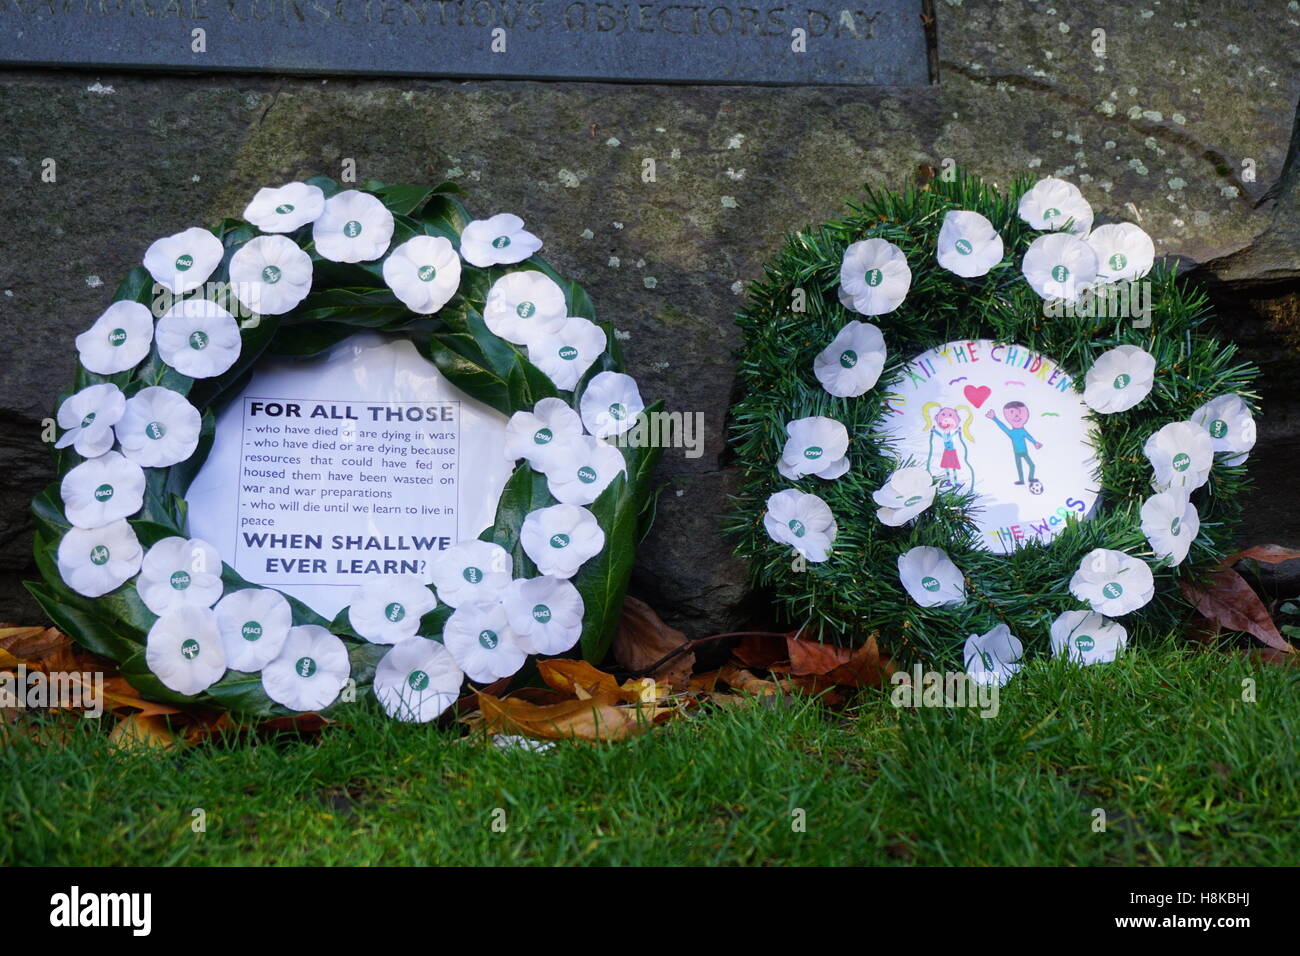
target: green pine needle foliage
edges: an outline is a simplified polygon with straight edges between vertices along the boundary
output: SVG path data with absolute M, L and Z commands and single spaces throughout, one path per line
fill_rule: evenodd
M 744 479 L 726 524 L 757 585 L 770 588 L 789 623 L 821 641 L 852 645 L 875 633 L 884 647 L 900 659 L 959 666 L 965 639 L 1005 621 L 1030 654 L 1049 652 L 1049 625 L 1061 612 L 1085 607 L 1067 587 L 1083 556 L 1096 547 L 1117 549 L 1150 562 L 1157 592 L 1151 604 L 1120 619 L 1134 641 L 1177 630 L 1193 611 L 1180 586 L 1200 580 L 1233 548 L 1240 493 L 1248 484 L 1246 467 L 1215 462 L 1208 483 L 1193 494 L 1202 525 L 1186 561 L 1171 569 L 1155 558 L 1140 528 L 1139 508 L 1151 492 L 1152 468 L 1142 449 L 1148 436 L 1166 424 L 1187 419 L 1199 405 L 1223 393 L 1238 393 L 1257 414 L 1256 367 L 1208 330 L 1208 298 L 1161 262 L 1145 280 L 1151 282 L 1151 326 L 1138 329 L 1131 318 L 1051 317 L 1019 271 L 1023 254 L 1038 233 L 1017 217 L 1018 201 L 1032 181 L 1018 179 L 1006 195 L 968 175 L 900 192 L 867 190 L 844 218 L 792 235 L 748 291 L 747 306 L 736 318 L 745 338 L 739 364 L 739 394 L 730 429 Z M 906 527 L 883 526 L 872 498 L 898 464 L 874 435 L 892 380 L 915 355 L 946 342 L 982 338 L 1023 344 L 1059 361 L 1082 391 L 1086 371 L 1101 353 L 1121 344 L 1137 345 L 1155 356 L 1157 369 L 1152 393 L 1133 410 L 1095 416 L 1100 499 L 1091 519 L 1071 520 L 1050 544 L 1027 543 L 1008 556 L 981 549 L 971 536 L 974 500 L 941 488 L 934 505 Z M 883 237 L 903 249 L 913 274 L 903 305 L 890 314 L 866 318 L 881 327 L 889 354 L 879 384 L 858 398 L 837 398 L 824 390 L 812 372 L 815 357 L 855 315 L 837 297 L 841 259 L 849 243 L 872 237 Z M 791 486 L 824 498 L 839 522 L 833 552 L 824 563 L 809 563 L 767 535 L 762 520 L 768 496 Z M 792 483 L 776 472 L 789 421 L 821 415 L 843 422 L 850 436 L 850 472 L 831 482 L 810 475 Z M 949 210 L 975 210 L 989 219 L 1005 241 L 1005 257 L 986 276 L 966 280 L 939 266 L 935 257 L 941 223 Z M 967 601 L 955 607 L 921 608 L 912 601 L 898 580 L 897 556 L 916 545 L 942 546 L 967 577 Z M 794 312 L 801 288 L 806 311 Z

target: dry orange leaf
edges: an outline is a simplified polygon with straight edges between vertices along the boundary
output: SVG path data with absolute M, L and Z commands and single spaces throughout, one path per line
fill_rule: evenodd
M 136 713 L 125 717 L 115 725 L 109 736 L 110 743 L 121 750 L 144 748 L 170 750 L 182 746 L 184 742 L 170 727 L 162 715 L 148 716 Z
M 642 691 L 640 682 L 630 681 L 621 686 L 613 676 L 599 670 L 585 661 L 557 658 L 540 661 L 538 665 L 539 674 L 548 686 L 579 699 L 594 699 L 606 702 L 635 702 L 641 699 Z
M 636 598 L 627 595 L 624 601 L 622 616 L 613 643 L 613 654 L 619 665 L 629 671 L 641 671 L 688 642 L 684 633 L 665 624 L 650 606 Z M 677 689 L 686 689 L 695 664 L 694 651 L 684 651 L 650 673 L 652 677 Z
M 656 723 L 668 718 L 675 710 L 651 704 L 630 706 L 614 704 L 605 699 L 595 697 L 584 700 L 572 700 L 546 705 L 539 705 L 516 699 L 502 699 L 479 693 L 479 703 L 484 725 L 490 733 L 522 734 L 537 739 L 551 740 L 572 739 L 614 741 L 643 733 Z

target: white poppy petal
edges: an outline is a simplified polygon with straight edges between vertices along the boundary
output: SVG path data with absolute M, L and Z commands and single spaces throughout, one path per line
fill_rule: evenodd
M 951 210 L 946 215 L 938 237 L 936 258 L 940 265 L 960 276 L 967 278 L 983 276 L 1002 260 L 1004 253 L 1004 242 L 987 218 L 977 212 L 969 211 Z
M 840 274 L 841 301 L 859 313 L 870 316 L 892 312 L 903 302 L 910 287 L 911 273 L 905 255 L 899 247 L 881 238 L 872 238 L 851 244 L 843 255 Z
M 225 651 L 227 667 L 244 672 L 257 672 L 278 656 L 288 636 L 292 623 L 291 607 L 283 595 L 269 588 L 250 587 L 232 592 L 221 599 L 214 607 L 218 628 Z
M 1101 354 L 1087 372 L 1085 380 L 1084 401 L 1092 410 L 1105 414 L 1111 414 L 1126 411 L 1134 407 L 1149 395 L 1152 389 L 1156 367 L 1156 359 L 1143 349 L 1132 345 L 1121 345 Z
M 583 436 L 582 420 L 577 412 L 560 398 L 545 398 L 536 403 L 533 410 L 516 412 L 508 422 L 504 449 L 507 459 L 514 461 L 525 458 L 535 470 L 544 471 L 563 461 L 567 446 Z
M 509 553 L 498 544 L 477 540 L 460 542 L 442 553 L 431 563 L 431 574 L 438 599 L 454 608 L 466 603 L 499 599 L 511 581 L 512 561 Z
M 587 384 L 579 404 L 582 421 L 589 433 L 598 438 L 606 438 L 621 434 L 632 428 L 645 406 L 634 378 L 626 374 L 610 371 L 604 371 L 594 376 Z
M 1205 428 L 1188 421 L 1168 423 L 1149 437 L 1144 446 L 1144 451 L 1153 468 L 1152 488 L 1157 491 L 1178 488 L 1190 492 L 1206 483 L 1214 460 L 1214 451 L 1211 436 Z
M 524 229 L 524 220 L 512 214 L 498 214 L 483 220 L 475 220 L 467 224 L 462 232 L 460 240 L 460 251 L 466 261 L 480 268 L 518 263 L 527 259 L 542 247 L 542 240 Z
M 1256 424 L 1249 408 L 1241 397 L 1235 394 L 1223 394 L 1204 404 L 1192 414 L 1191 421 L 1204 428 L 1210 436 L 1213 450 L 1217 454 L 1224 454 L 1226 464 L 1239 465 L 1246 461 L 1256 442 Z
M 323 191 L 317 186 L 301 182 L 292 182 L 277 188 L 260 188 L 244 211 L 243 217 L 263 232 L 270 233 L 288 233 L 314 221 L 324 210 L 325 199 Z
M 194 227 L 174 235 L 156 240 L 146 252 L 142 262 L 155 281 L 175 295 L 183 295 L 201 287 L 210 277 L 222 260 L 225 250 L 221 240 L 208 230 Z
M 457 608 L 446 622 L 443 632 L 443 643 L 462 671 L 474 682 L 484 684 L 515 674 L 528 656 L 519 645 L 515 634 L 511 628 L 503 604 L 495 602 L 471 602 Z
M 1061 300 L 1068 303 L 1076 300 L 1095 282 L 1097 275 L 1097 260 L 1095 252 L 1084 241 L 1069 233 L 1052 233 L 1035 238 L 1026 252 L 1022 264 L 1022 271 L 1030 286 L 1045 300 Z
M 1019 671 L 1023 663 L 1023 644 L 1011 633 L 1007 624 L 1000 624 L 981 635 L 970 634 L 964 646 L 963 653 L 964 666 L 969 677 L 978 684 L 1003 686 Z
M 394 293 L 409 309 L 419 314 L 431 314 L 440 310 L 456 293 L 459 287 L 461 272 L 460 259 L 450 241 L 441 236 L 416 236 L 394 249 L 384 261 L 382 269 L 385 282 Z
M 436 608 L 437 601 L 432 592 L 417 575 L 385 575 L 368 579 L 354 589 L 348 611 L 349 621 L 354 630 L 368 641 L 381 644 L 395 644 L 417 634 L 422 616 Z
M 1154 244 L 1150 236 L 1139 227 L 1131 223 L 1101 225 L 1087 235 L 1086 241 L 1096 254 L 1098 262 L 1098 280 L 1105 282 L 1129 281 L 1142 278 L 1149 273 L 1154 262 Z
M 312 236 L 316 251 L 325 258 L 336 262 L 355 263 L 378 259 L 386 252 L 395 228 L 393 213 L 376 196 L 356 190 L 344 190 L 327 199 L 321 214 L 313 223 Z
M 273 315 L 285 314 L 296 307 L 310 292 L 313 274 L 311 257 L 291 240 L 282 235 L 259 236 L 244 244 L 232 256 L 229 269 L 232 292 L 240 303 L 255 314 Z
M 227 371 L 239 357 L 242 343 L 238 323 L 228 311 L 212 301 L 198 298 L 188 298 L 175 303 L 158 321 L 155 332 L 159 354 L 168 365 L 191 378 L 215 377 Z
M 617 448 L 591 436 L 582 436 L 567 446 L 564 460 L 552 464 L 546 471 L 548 489 L 556 500 L 565 504 L 585 505 L 593 503 L 619 473 L 626 473 L 625 459 Z
M 854 397 L 862 395 L 876 385 L 882 372 L 887 355 L 885 343 L 880 329 L 874 325 L 854 320 L 849 322 L 814 360 L 814 374 L 827 392 L 838 397 Z
M 436 641 L 415 636 L 394 645 L 377 665 L 373 683 L 374 694 L 390 717 L 403 721 L 425 723 L 437 718 L 455 702 L 465 676 L 446 647 Z
M 1052 177 L 1046 177 L 1038 182 L 1021 197 L 1018 207 L 1019 217 L 1035 229 L 1044 231 L 1062 229 L 1068 225 L 1071 233 L 1081 236 L 1089 235 L 1093 219 L 1093 210 L 1078 188 L 1069 182 Z
M 1070 582 L 1071 593 L 1079 599 L 1088 603 L 1096 613 L 1114 617 L 1123 615 L 1146 605 L 1154 596 L 1154 579 L 1148 563 L 1120 551 L 1098 548 L 1084 556 Z
M 209 608 L 219 600 L 223 591 L 221 558 L 215 547 L 200 539 L 190 539 L 177 536 L 159 540 L 145 553 L 136 587 L 141 599 L 150 610 L 158 614 L 189 606 Z
M 88 460 L 69 470 L 61 482 L 61 495 L 67 518 L 73 526 L 83 528 L 96 528 L 134 515 L 142 506 L 145 487 L 145 476 L 140 466 L 117 452 L 110 451 L 96 458 Z
M 72 395 L 61 404 L 57 413 L 57 423 L 65 432 L 54 445 L 59 449 L 71 445 L 78 454 L 88 459 L 103 455 L 111 449 L 115 441 L 113 427 L 120 419 L 125 410 L 126 397 L 115 384 L 103 383 L 89 386 Z
M 124 518 L 95 529 L 71 528 L 60 540 L 56 558 L 61 577 L 68 586 L 81 595 L 92 598 L 102 596 L 122 585 L 140 570 L 143 552 L 134 531 Z
M 1152 495 L 1143 503 L 1140 512 L 1142 530 L 1157 557 L 1164 559 L 1172 566 L 1180 564 L 1186 557 L 1192 544 L 1199 533 L 1200 524 L 1198 511 L 1185 490 L 1172 489 Z
M 554 334 L 563 327 L 568 315 L 564 294 L 559 285 L 543 273 L 532 270 L 523 270 L 510 273 L 496 280 L 491 287 L 485 302 L 483 318 L 490 331 L 494 334 L 515 344 L 526 345 L 534 338 Z
M 897 560 L 900 581 L 907 592 L 917 604 L 923 607 L 932 607 L 963 602 L 966 596 L 964 576 L 945 551 L 940 548 L 917 546 L 900 555 Z
M 143 389 L 126 402 L 124 414 L 115 427 L 115 433 L 126 457 L 145 467 L 167 467 L 188 459 L 197 447 L 202 424 L 199 412 L 180 394 L 162 386 L 151 386 Z
M 96 374 L 111 375 L 136 367 L 148 354 L 152 343 L 154 329 L 153 316 L 147 307 L 138 302 L 124 300 L 112 303 L 89 329 L 77 336 L 75 340 L 82 366 Z
M 296 712 L 320 711 L 334 702 L 350 676 L 350 664 L 346 647 L 342 641 L 323 627 L 312 625 L 302 625 L 291 628 L 279 654 L 262 669 L 262 683 L 265 693 L 275 702 Z
M 527 555 L 532 560 L 542 575 L 563 578 L 574 577 L 581 565 L 604 549 L 605 535 L 594 515 L 587 508 L 566 504 L 558 504 L 531 512 L 525 517 L 521 530 L 521 542 Z
M 607 347 L 607 338 L 603 329 L 583 317 L 570 316 L 556 333 L 534 336 L 527 345 L 528 360 L 543 371 L 560 390 L 570 391 Z
M 1127 645 L 1127 631 L 1121 624 L 1093 611 L 1074 610 L 1065 612 L 1057 617 L 1050 629 L 1052 653 L 1054 657 L 1066 656 L 1077 663 L 1087 665 L 1112 662 Z
M 503 604 L 518 645 L 525 653 L 550 655 L 564 653 L 577 643 L 583 628 L 584 602 L 576 587 L 568 580 L 547 576 L 513 581 L 503 595 Z
M 226 669 L 225 653 L 214 613 L 206 607 L 181 606 L 162 614 L 149 630 L 146 641 L 145 659 L 149 668 L 165 686 L 179 694 L 196 695 L 221 679 Z
M 837 524 L 829 507 L 821 497 L 794 489 L 786 489 L 769 496 L 763 518 L 765 529 L 773 541 L 790 546 L 807 561 L 818 563 L 826 561 L 837 534 Z

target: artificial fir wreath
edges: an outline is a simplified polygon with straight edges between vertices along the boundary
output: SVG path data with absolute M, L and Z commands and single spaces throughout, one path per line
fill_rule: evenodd
M 513 214 L 472 221 L 452 185 L 344 187 L 324 177 L 259 191 L 240 219 L 225 219 L 213 230 L 194 228 L 156 241 L 122 283 L 106 311 L 77 340 L 80 362 L 74 388 L 58 398 L 57 481 L 34 500 L 36 560 L 44 580 L 27 586 L 54 622 L 86 648 L 114 660 L 142 695 L 264 717 L 324 710 L 374 694 L 392 717 L 431 720 L 456 698 L 466 677 L 482 684 L 516 673 L 530 654 L 557 654 L 577 645 L 589 660 L 601 660 L 616 627 L 637 541 L 649 516 L 650 480 L 659 452 L 650 443 L 625 440 L 647 410 L 622 360 L 611 324 L 597 321 L 589 296 L 534 255 L 543 244 Z M 428 573 L 367 577 L 332 621 L 290 596 L 243 580 L 211 545 L 189 535 L 185 494 L 213 445 L 215 414 L 246 385 L 259 358 L 319 356 L 361 329 L 409 340 L 454 386 L 507 417 L 505 458 L 517 463 L 497 502 L 495 523 L 477 539 L 455 544 L 429 563 Z
M 897 657 L 965 667 L 975 680 L 1003 683 L 1020 667 L 1027 646 L 1090 663 L 1111 659 L 1131 638 L 1168 632 L 1191 610 L 1179 587 L 1214 566 L 1232 547 L 1248 452 L 1255 441 L 1256 369 L 1210 331 L 1207 298 L 1154 258 L 1152 240 L 1133 223 L 1092 227 L 1092 210 L 1078 189 L 1060 179 L 1015 182 L 1007 195 L 965 175 L 902 192 L 869 190 L 844 218 L 792 236 L 753 286 L 738 321 L 745 339 L 739 370 L 742 397 L 733 410 L 732 439 L 743 468 L 743 483 L 729 527 L 758 584 L 770 586 L 793 624 L 824 641 L 856 643 L 873 633 Z

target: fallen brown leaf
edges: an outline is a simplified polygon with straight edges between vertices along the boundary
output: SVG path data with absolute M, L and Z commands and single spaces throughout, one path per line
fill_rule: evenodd
M 816 692 L 835 686 L 858 687 L 875 687 L 884 684 L 893 670 L 892 664 L 880 654 L 876 637 L 873 633 L 861 646 L 852 650 L 800 639 L 793 636 L 787 638 L 792 677 L 801 678 L 800 685 Z
M 560 692 L 582 700 L 593 699 L 603 702 L 634 702 L 642 698 L 640 681 L 629 681 L 622 685 L 611 675 L 601 671 L 585 661 L 555 658 L 538 662 L 538 673 L 547 685 Z
M 1291 560 L 1300 559 L 1300 551 L 1273 544 L 1265 544 L 1250 547 L 1230 555 L 1223 559 L 1221 566 L 1228 567 L 1243 559 L 1251 559 L 1262 562 L 1272 564 L 1280 563 Z
M 684 633 L 666 625 L 650 606 L 636 598 L 627 595 L 624 601 L 623 611 L 613 643 L 613 654 L 619 665 L 628 671 L 639 672 L 661 660 L 670 653 L 688 642 Z M 684 651 L 651 672 L 650 676 L 677 689 L 686 689 L 696 662 L 694 651 Z
M 641 733 L 675 713 L 675 708 L 659 706 L 655 704 L 618 705 L 601 698 L 570 700 L 548 705 L 538 705 L 514 698 L 500 699 L 480 692 L 479 699 L 483 723 L 489 733 L 523 734 L 529 737 L 546 740 L 575 739 L 598 741 L 620 740 Z
M 1250 633 L 1263 643 L 1284 653 L 1294 653 L 1294 649 L 1279 632 L 1262 601 L 1241 575 L 1228 567 L 1212 574 L 1203 590 L 1184 582 L 1183 591 L 1188 598 L 1206 618 L 1231 630 Z
M 163 716 L 144 716 L 140 714 L 130 714 L 115 725 L 109 736 L 110 743 L 118 749 L 144 748 L 170 750 L 183 745 L 183 740 L 171 728 Z
M 752 634 L 745 637 L 733 651 L 735 658 L 748 668 L 770 669 L 774 665 L 788 660 L 789 656 L 786 636 L 771 634 Z

